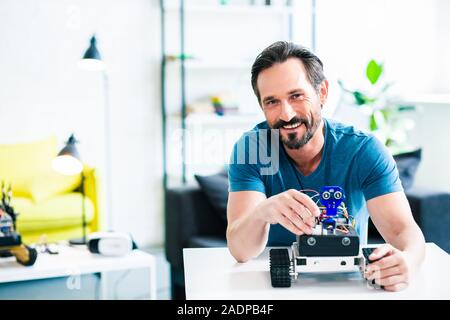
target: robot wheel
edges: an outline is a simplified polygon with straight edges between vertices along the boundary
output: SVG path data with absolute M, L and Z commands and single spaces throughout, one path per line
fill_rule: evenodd
M 290 287 L 291 285 L 290 266 L 290 262 L 289 253 L 288 249 L 270 249 L 270 271 L 271 281 L 272 287 Z

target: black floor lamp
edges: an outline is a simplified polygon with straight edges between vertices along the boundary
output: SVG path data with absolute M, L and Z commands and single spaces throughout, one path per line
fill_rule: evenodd
M 110 117 L 109 94 L 109 81 L 106 69 L 106 65 L 102 59 L 99 51 L 97 47 L 97 41 L 95 35 L 93 35 L 90 40 L 90 45 L 84 54 L 82 58 L 78 63 L 79 67 L 85 70 L 102 72 L 104 91 L 104 122 L 105 132 L 106 174 L 105 173 L 106 181 L 106 198 L 107 204 L 106 208 L 108 229 L 112 229 L 112 181 L 111 158 L 111 134 Z
M 85 196 L 85 187 L 84 189 L 85 176 L 83 170 L 83 165 L 78 151 L 76 147 L 77 141 L 72 133 L 65 145 L 58 154 L 52 161 L 52 165 L 55 171 L 65 175 L 73 175 L 80 174 L 81 176 L 80 190 L 82 195 L 82 238 L 78 239 L 72 239 L 68 242 L 73 245 L 83 245 L 87 243 L 86 238 L 86 219 Z

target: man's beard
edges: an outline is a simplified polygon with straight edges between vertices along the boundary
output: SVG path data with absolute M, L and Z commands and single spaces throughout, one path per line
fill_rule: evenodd
M 297 137 L 298 132 L 293 132 L 288 134 L 287 139 L 283 137 L 280 132 L 280 137 L 282 142 L 287 148 L 297 150 L 301 148 L 309 142 L 314 135 L 318 128 L 322 119 L 319 111 L 310 121 L 305 118 L 294 117 L 288 122 L 281 120 L 275 123 L 272 127 L 274 129 L 279 129 L 286 125 L 293 125 L 299 123 L 301 125 L 305 125 L 306 131 L 302 137 Z

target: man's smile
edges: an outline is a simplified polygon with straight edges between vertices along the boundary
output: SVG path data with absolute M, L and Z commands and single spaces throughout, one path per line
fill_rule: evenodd
M 284 129 L 294 129 L 300 126 L 301 124 L 302 123 L 298 122 L 294 124 L 291 124 L 283 126 Z
M 301 127 L 305 127 L 306 128 L 304 123 L 300 122 L 297 122 L 293 124 L 288 124 L 280 127 L 280 132 L 284 132 L 288 134 L 293 133 L 299 131 L 299 130 Z

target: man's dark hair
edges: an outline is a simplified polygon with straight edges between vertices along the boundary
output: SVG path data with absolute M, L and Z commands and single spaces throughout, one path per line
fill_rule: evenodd
M 251 81 L 254 92 L 258 99 L 259 104 L 261 98 L 257 86 L 257 80 L 258 76 L 262 71 L 271 67 L 277 63 L 282 63 L 291 58 L 297 58 L 302 61 L 305 67 L 309 81 L 317 92 L 319 91 L 320 85 L 325 78 L 323 71 L 323 65 L 321 61 L 318 57 L 305 47 L 290 42 L 282 41 L 278 41 L 269 46 L 260 53 L 253 64 L 251 72 Z

